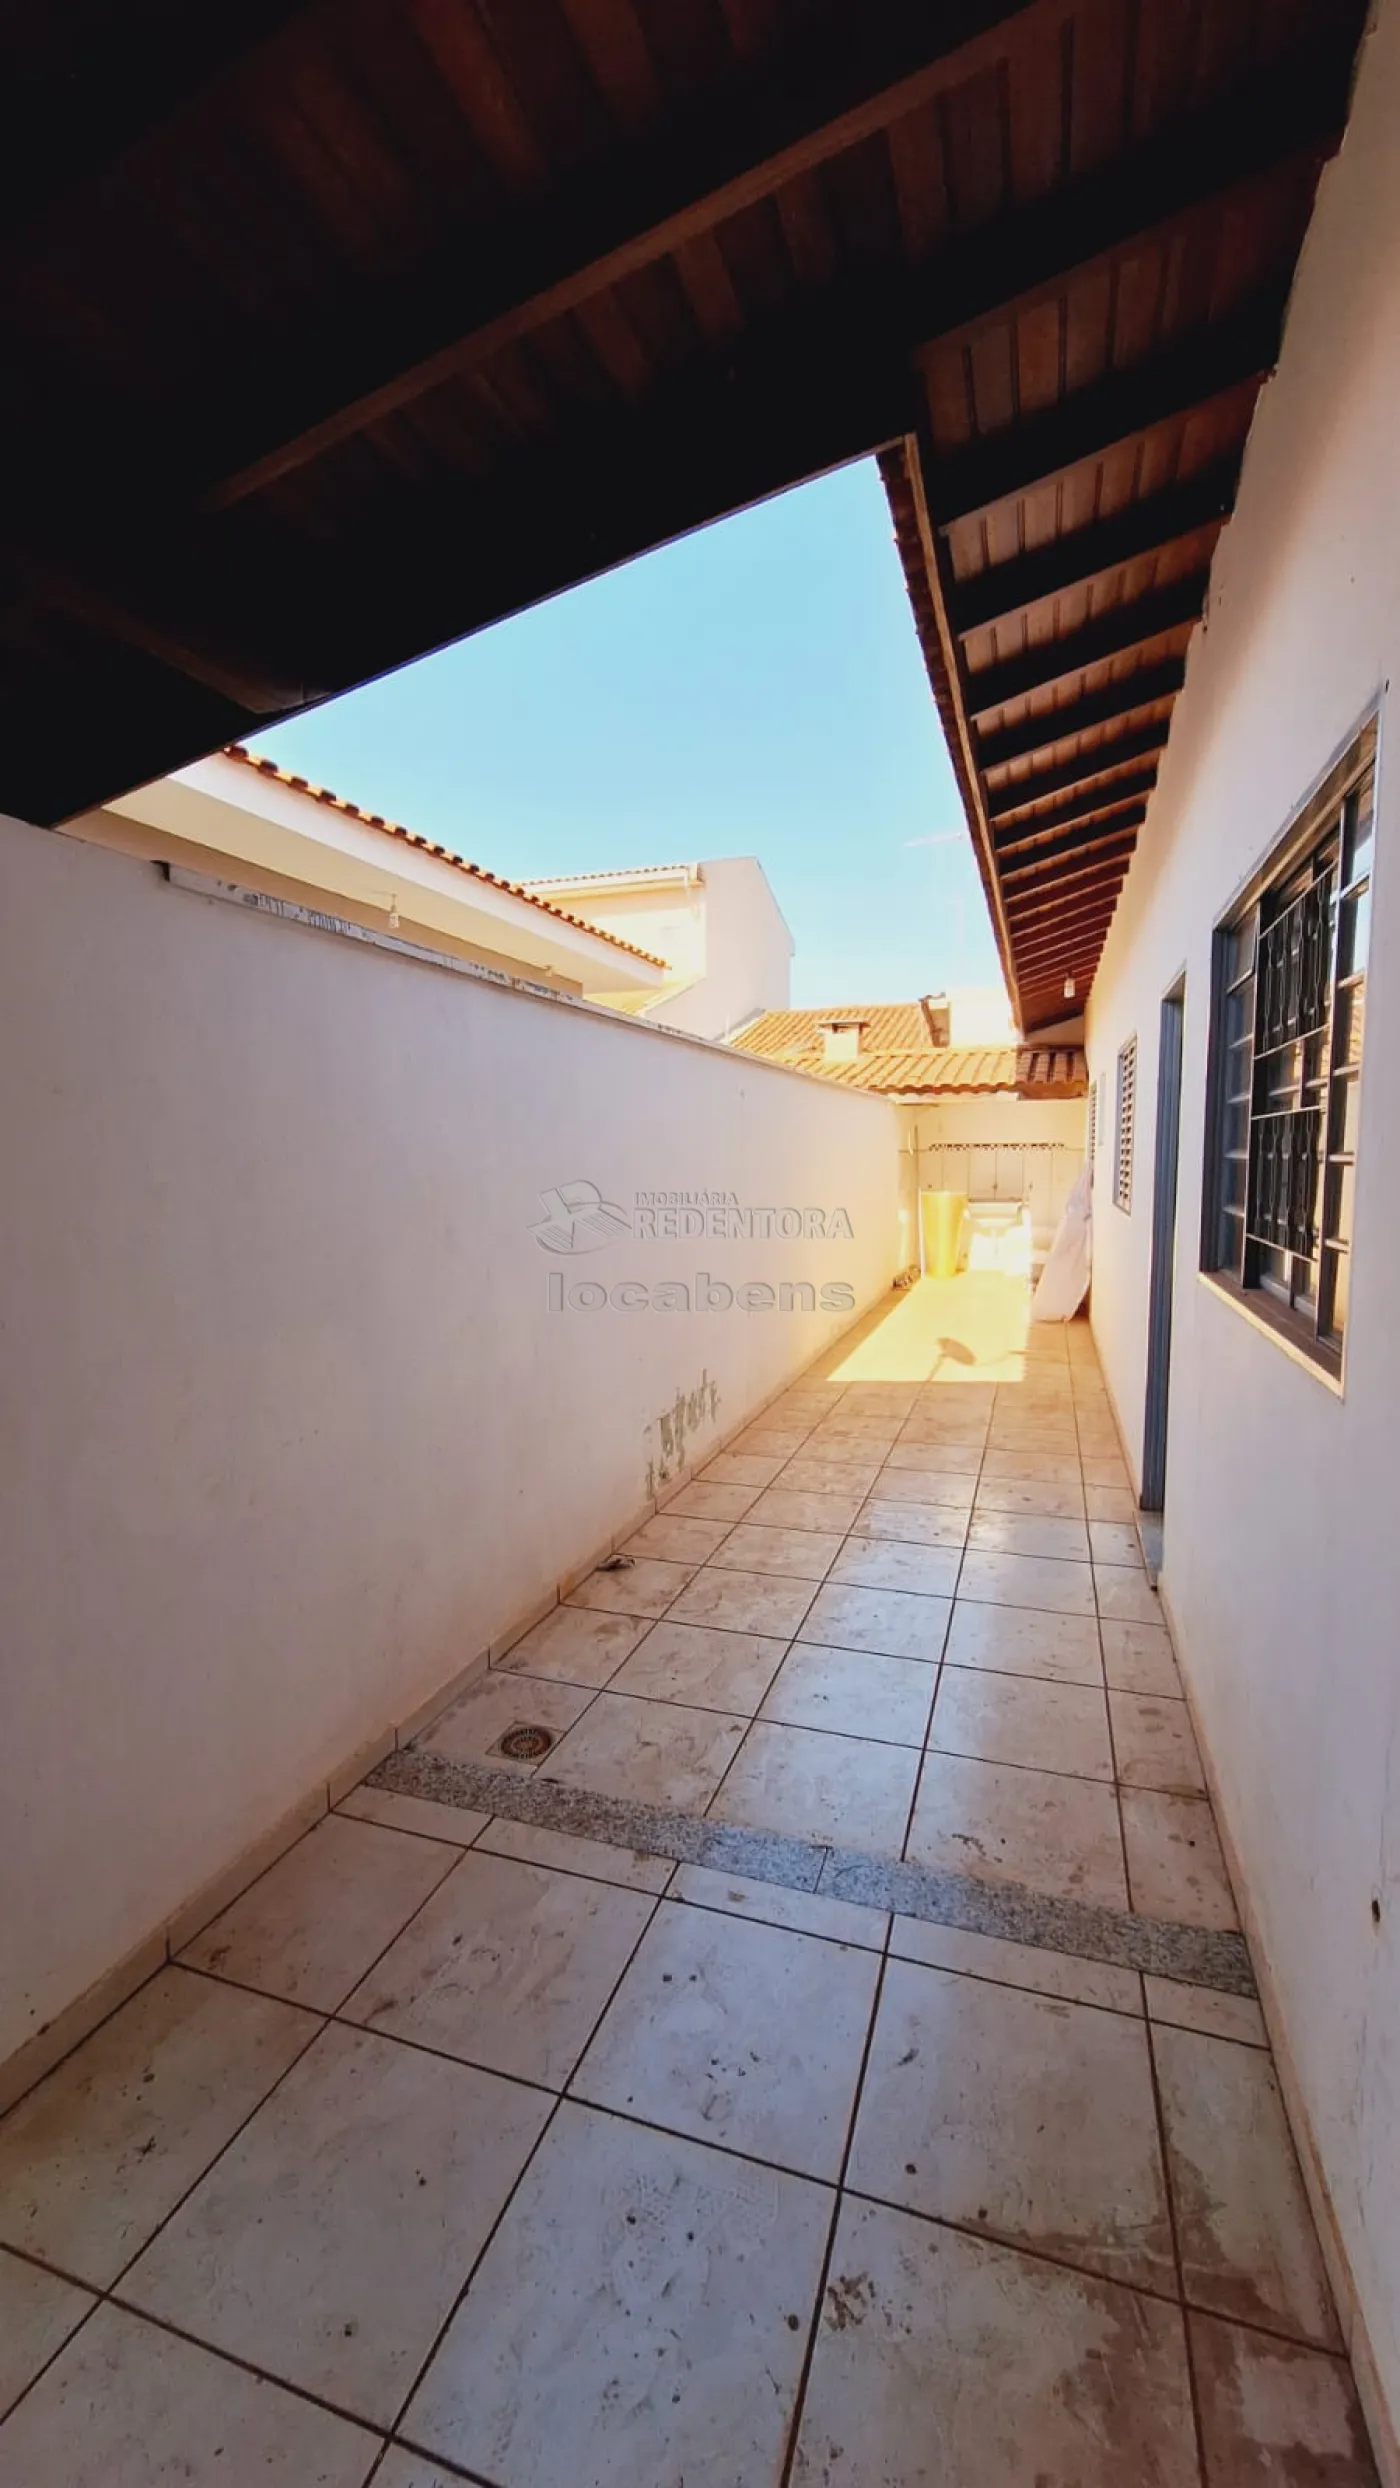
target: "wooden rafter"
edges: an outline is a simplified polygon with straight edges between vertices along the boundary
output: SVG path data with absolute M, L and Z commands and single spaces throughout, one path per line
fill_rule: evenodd
M 1039 711 L 1016 723 L 977 735 L 979 768 L 985 770 L 1048 750 L 1100 726 L 1115 723 L 1176 696 L 1185 681 L 1185 658 L 1171 656 L 1118 678 L 1099 690 L 1056 708 Z
M 955 588 L 952 619 L 960 636 L 1014 617 L 1068 589 L 1095 585 L 1129 562 L 1161 552 L 1223 521 L 1232 508 L 1241 463 L 1237 455 L 1217 461 L 1188 482 L 1151 496 L 1018 559 L 991 566 Z

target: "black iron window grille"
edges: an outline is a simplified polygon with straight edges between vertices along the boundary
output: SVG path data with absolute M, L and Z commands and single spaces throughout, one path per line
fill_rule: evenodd
M 1251 1298 L 1265 1316 L 1333 1374 L 1340 1373 L 1349 1306 L 1361 1062 L 1375 815 L 1376 721 L 1372 718 L 1291 829 L 1246 898 L 1216 930 L 1202 1267 Z

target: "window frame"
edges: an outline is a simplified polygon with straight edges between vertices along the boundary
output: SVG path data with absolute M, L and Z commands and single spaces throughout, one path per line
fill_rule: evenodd
M 1212 930 L 1200 1264 L 1205 1280 L 1318 1377 L 1341 1389 L 1350 1331 L 1350 1277 L 1354 1248 L 1370 914 L 1376 858 L 1380 772 L 1380 702 L 1376 700 Z M 1263 956 L 1268 936 L 1293 917 L 1304 949 L 1309 937 L 1307 903 L 1325 883 L 1325 1018 L 1280 1032 L 1275 1011 L 1264 1050 L 1258 1042 L 1279 959 Z M 1268 1123 L 1288 1124 L 1290 1149 L 1305 1118 L 1310 1119 L 1313 1173 L 1308 1231 L 1311 1251 L 1278 1237 L 1279 1211 L 1271 1191 L 1272 1236 L 1260 1232 L 1257 1137 Z M 1344 964 L 1343 945 L 1360 930 L 1360 963 Z M 1355 1030 L 1345 1058 L 1339 1056 L 1339 1029 Z M 1314 1293 L 1300 1293 L 1300 1274 L 1316 1272 Z M 1228 1197 L 1230 1167 L 1240 1168 L 1236 1199 Z M 1239 1228 L 1236 1246 L 1226 1251 L 1226 1225 Z M 1248 935 L 1248 960 L 1241 966 L 1237 944 Z M 1340 1332 L 1335 1321 L 1339 1284 L 1344 1308 Z M 1274 1176 L 1282 1159 L 1276 1143 L 1269 1162 Z M 1231 1133 L 1228 1119 L 1243 1109 L 1239 1132 Z M 1296 1205 L 1290 1193 L 1283 1215 L 1294 1217 Z M 1262 1105 L 1259 1091 L 1277 1083 Z

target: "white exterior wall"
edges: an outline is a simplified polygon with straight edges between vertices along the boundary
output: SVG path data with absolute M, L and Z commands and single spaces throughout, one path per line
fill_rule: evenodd
M 1034 1100 L 1011 1095 L 952 1097 L 931 1105 L 908 1105 L 900 1107 L 902 1194 L 917 1255 L 917 1229 L 912 1203 L 916 1189 L 964 1190 L 974 1199 L 1021 1198 L 1029 1207 L 1037 1245 L 1050 1242 L 1069 1192 L 1082 1167 L 1086 1142 L 1087 1100 Z
M 763 1011 L 789 1008 L 792 938 L 761 865 L 752 856 L 704 861 L 693 869 L 699 877 L 686 886 L 675 880 L 566 885 L 555 883 L 535 884 L 565 909 L 667 961 L 672 986 L 684 979 L 682 991 L 668 990 L 653 999 L 629 1000 L 626 1006 L 666 1027 L 719 1041 Z M 587 988 L 601 999 L 617 998 L 594 982 Z
M 677 1466 L 673 1414 L 686 1399 L 692 1463 L 850 1322 L 851 1314 L 550 1312 L 547 1280 L 848 1280 L 862 1312 L 891 1282 L 898 1239 L 894 1108 L 579 1006 L 536 999 L 169 888 L 149 864 L 13 822 L 0 822 L 0 1302 L 0 1893 L 0 2060 L 175 1912 L 358 1747 L 425 1700 L 641 1512 L 651 1471 Z M 754 1205 L 846 1208 L 853 1242 L 616 1243 L 591 1256 L 556 1261 L 533 1240 L 545 1190 L 582 1177 L 624 1205 L 639 1191 L 725 1189 Z
M 1400 4 L 1385 0 L 1363 56 L 1353 121 L 1339 159 L 1326 173 L 1300 267 L 1279 370 L 1260 398 L 1237 510 L 1218 551 L 1206 628 L 1196 643 L 1146 830 L 1098 972 L 1089 1019 L 1090 1070 L 1113 1077 L 1117 1046 L 1136 1031 L 1139 1047 L 1134 1199 L 1130 1218 L 1110 1205 L 1110 1129 L 1101 1129 L 1092 1308 L 1094 1327 L 1135 1473 L 1141 1458 L 1159 1001 L 1184 968 L 1187 985 L 1164 1588 L 1249 1918 L 1299 2129 L 1359 2303 L 1358 2366 L 1382 2438 L 1377 2377 L 1393 2418 L 1400 2405 L 1400 1537 L 1396 1522 L 1400 1357 L 1393 1274 L 1400 1227 L 1400 775 L 1393 688 L 1382 716 L 1377 856 L 1348 1359 L 1341 1397 L 1198 1275 L 1211 929 L 1380 690 L 1400 675 L 1400 504 L 1396 466 L 1400 389 Z

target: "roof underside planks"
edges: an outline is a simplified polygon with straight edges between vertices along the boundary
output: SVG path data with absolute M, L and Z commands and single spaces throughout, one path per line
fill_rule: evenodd
M 1270 368 L 1319 169 L 1342 132 L 1363 0 L 942 0 L 783 0 L 353 0 L 214 0 L 193 15 L 162 0 L 54 0 L 0 37 L 14 146 L 0 175 L 0 264 L 8 356 L 0 409 L 9 490 L 0 523 L 0 805 L 45 822 L 64 818 L 695 526 L 858 454 L 880 450 L 917 622 L 951 744 L 1014 1000 L 1027 1030 L 1062 1014 L 1065 973 L 1082 989 L 1097 954 L 1084 924 L 1027 944 L 1014 891 L 1111 895 L 1142 820 L 1262 375 Z

